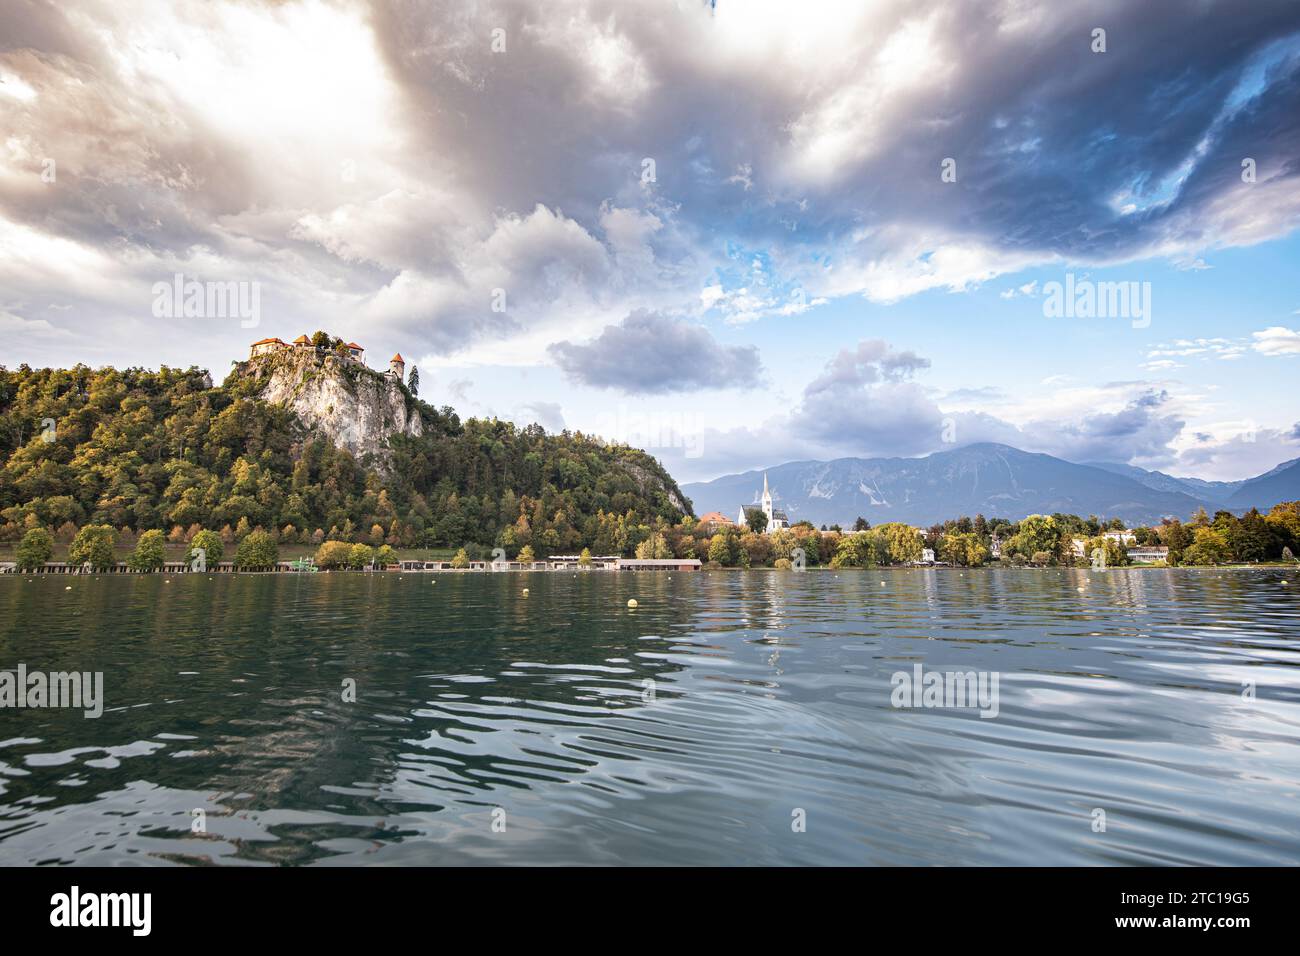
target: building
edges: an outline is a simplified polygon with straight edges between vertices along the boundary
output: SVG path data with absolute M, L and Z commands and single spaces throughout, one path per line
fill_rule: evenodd
M 347 362 L 351 362 L 364 366 L 365 348 L 356 342 L 347 342 L 339 348 L 316 346 L 307 335 L 302 334 L 289 343 L 277 338 L 266 338 L 253 343 L 250 347 L 250 359 L 276 354 L 285 350 L 310 350 L 318 354 L 326 354 L 336 356 Z M 397 377 L 400 382 L 404 372 L 404 362 L 400 355 L 395 355 L 387 374 Z
M 396 378 L 398 382 L 404 382 L 404 367 L 405 365 L 403 357 L 399 353 L 394 355 L 390 362 L 389 370 L 386 374 Z
M 1001 557 L 1002 549 L 1001 542 L 998 537 L 994 536 L 991 540 L 990 545 L 990 553 L 993 559 L 998 559 Z
M 250 347 L 250 359 L 263 355 L 272 354 L 290 346 L 278 338 L 266 338 L 254 343 Z
M 1108 531 L 1104 532 L 1103 537 L 1109 541 L 1114 541 L 1124 547 L 1131 545 L 1136 543 L 1136 537 L 1134 532 L 1130 530 L 1124 530 L 1120 531 Z
M 616 560 L 616 569 L 620 571 L 695 571 L 700 569 L 702 563 L 697 559 L 630 559 L 621 557 Z
M 1139 563 L 1167 562 L 1168 556 L 1168 547 L 1147 545 L 1128 548 L 1127 553 L 1130 562 Z
M 774 510 L 772 496 L 769 490 L 767 476 L 765 472 L 763 491 L 761 501 L 761 509 L 767 520 L 764 533 L 770 534 L 789 527 L 789 520 L 784 512 Z M 737 523 L 742 529 L 748 528 L 747 506 L 742 506 L 739 511 Z
M 729 527 L 735 527 L 734 522 L 719 512 L 713 511 L 703 516 L 698 519 L 697 526 L 703 529 L 713 532 Z
M 934 550 L 928 547 L 923 547 L 920 563 L 933 565 L 936 561 L 936 556 Z

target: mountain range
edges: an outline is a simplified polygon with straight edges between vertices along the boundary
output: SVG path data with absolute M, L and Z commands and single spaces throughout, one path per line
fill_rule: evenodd
M 1286 462 L 1257 477 L 1238 482 L 1214 482 L 1178 477 L 1121 464 L 1096 462 L 1081 464 L 996 443 L 979 443 L 918 458 L 851 458 L 783 463 L 765 470 L 778 509 L 785 511 L 791 523 L 806 519 L 816 525 L 837 523 L 847 527 L 860 515 L 874 525 L 895 520 L 923 526 L 963 515 L 1019 519 L 1029 514 L 1060 512 L 1122 519 L 1130 525 L 1154 523 L 1167 516 L 1186 520 L 1199 508 L 1243 512 L 1254 506 L 1266 510 L 1278 501 L 1300 499 L 1300 458 Z M 683 486 L 698 515 L 716 510 L 732 518 L 743 505 L 755 504 L 763 483 L 763 471 L 751 471 Z

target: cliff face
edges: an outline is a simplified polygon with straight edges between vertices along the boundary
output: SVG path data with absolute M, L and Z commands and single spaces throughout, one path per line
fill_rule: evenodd
M 372 453 L 381 461 L 387 457 L 387 438 L 394 434 L 417 436 L 423 434 L 423 424 L 415 401 L 401 384 L 380 373 L 332 354 L 318 355 L 312 352 L 293 351 L 254 358 L 240 365 L 240 372 L 258 385 L 258 398 L 291 409 L 310 430 L 325 436 L 336 446 L 346 449 L 359 459 Z

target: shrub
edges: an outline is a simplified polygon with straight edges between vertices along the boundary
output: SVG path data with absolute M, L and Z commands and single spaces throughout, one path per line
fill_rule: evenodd
M 18 546 L 16 556 L 19 569 L 24 570 L 37 570 L 51 559 L 53 551 L 53 539 L 46 529 L 38 527 L 27 530 Z
M 345 542 L 335 541 L 326 541 L 320 545 L 316 553 L 315 562 L 318 567 L 329 569 L 334 568 L 346 567 L 350 559 L 351 546 Z
M 115 563 L 114 549 L 116 542 L 116 533 L 110 525 L 87 525 L 78 532 L 69 549 L 69 563 L 80 565 L 89 563 L 94 570 L 105 570 L 113 567 Z
M 278 563 L 278 546 L 269 534 L 261 530 L 254 530 L 247 534 L 238 545 L 235 558 L 235 566 L 240 569 L 255 568 L 272 568 Z
M 134 570 L 141 571 L 155 571 L 161 569 L 165 561 L 164 544 L 164 537 L 161 530 L 153 529 L 142 533 L 134 550 L 128 558 L 128 566 Z

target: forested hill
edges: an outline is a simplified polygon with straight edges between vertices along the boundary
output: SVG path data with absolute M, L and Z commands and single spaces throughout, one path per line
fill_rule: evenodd
M 235 534 L 260 526 L 289 542 L 309 543 L 327 538 L 406 547 L 504 544 L 512 554 L 527 544 L 539 554 L 590 547 L 598 553 L 629 550 L 655 527 L 677 522 L 691 507 L 671 477 L 648 454 L 579 434 L 548 435 L 538 426 L 523 428 L 496 420 L 460 420 L 452 409 L 428 406 L 395 381 L 391 384 L 419 425 L 391 434 L 383 454 L 363 454 L 359 460 L 284 403 L 264 400 L 266 381 L 254 363 L 241 363 L 219 387 L 203 369 L 0 369 L 0 539 L 15 540 L 34 522 L 66 534 L 85 524 L 107 524 L 132 531 L 230 527 Z M 324 362 L 317 374 L 340 374 Z

